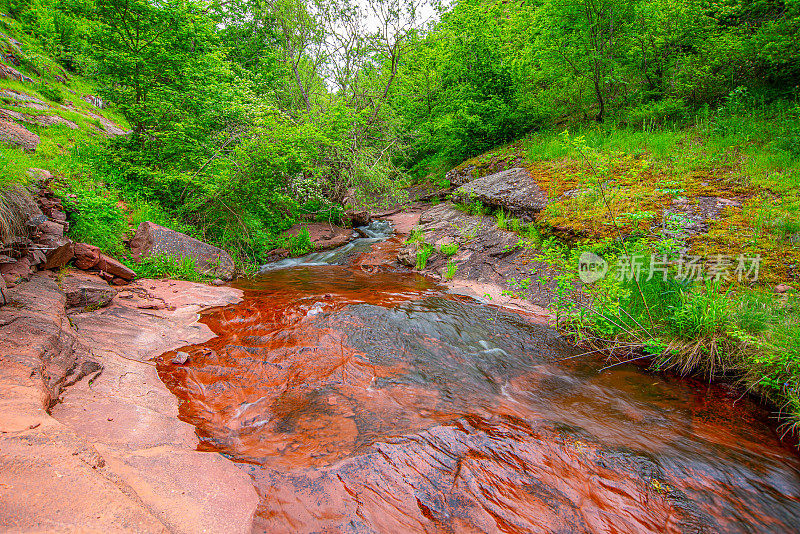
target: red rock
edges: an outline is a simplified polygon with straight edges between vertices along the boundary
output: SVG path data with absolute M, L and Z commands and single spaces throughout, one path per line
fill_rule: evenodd
M 181 258 L 190 257 L 195 259 L 195 266 L 200 272 L 226 280 L 232 280 L 235 265 L 232 258 L 225 250 L 203 242 L 181 233 L 145 220 L 139 226 L 130 244 L 133 257 L 138 260 L 142 254 L 152 255 L 162 253 Z
M 35 152 L 40 140 L 39 136 L 29 131 L 25 128 L 11 121 L 4 119 L 0 119 L 0 142 L 4 142 L 14 146 L 18 146 L 29 152 Z
M 26 76 L 16 69 L 12 67 L 0 63 L 0 79 L 9 79 L 24 83 L 33 83 L 34 80 Z
M 114 277 L 111 281 L 112 284 L 118 286 L 126 285 L 130 282 L 129 281 L 119 277 Z
M 267 253 L 265 259 L 265 263 L 272 263 L 287 258 L 289 255 L 289 251 L 284 248 L 277 248 Z
M 0 306 L 5 305 L 8 301 L 6 294 L 7 288 L 4 277 L 0 276 Z
M 316 250 L 324 250 L 338 247 L 347 243 L 353 239 L 354 234 L 353 230 L 343 228 L 327 223 L 320 223 L 310 223 L 298 224 L 294 226 L 287 231 L 287 235 L 297 235 L 304 227 L 308 230 L 311 242 L 314 246 Z
M 29 279 L 33 272 L 30 260 L 26 257 L 24 257 L 19 259 L 16 263 L 8 263 L 0 265 L 0 273 L 7 284 L 15 284 L 21 281 Z
M 57 208 L 53 208 L 49 210 L 48 216 L 55 222 L 62 223 L 66 221 L 67 217 L 64 212 Z
M 64 232 L 64 227 L 63 225 L 53 221 L 46 221 L 42 223 L 37 227 L 43 234 L 55 235 L 54 236 L 62 237 Z
M 75 243 L 74 248 L 74 255 L 75 261 L 74 263 L 77 268 L 85 270 L 90 269 L 96 266 L 100 260 L 100 253 L 99 248 L 83 243 Z
M 104 271 L 100 271 L 98 274 L 102 279 L 108 282 L 112 281 L 115 277 L 111 274 Z
M 31 266 L 35 265 L 37 266 L 46 262 L 47 258 L 44 252 L 38 248 L 33 248 L 28 251 L 27 257 Z
M 90 274 L 80 271 L 70 270 L 62 279 L 59 285 L 66 297 L 66 308 L 85 308 L 97 309 L 107 306 L 112 301 L 118 290 L 111 287 L 105 282 Z
M 118 261 L 105 255 L 101 254 L 99 261 L 95 267 L 102 271 L 109 273 L 117 277 L 127 280 L 131 280 L 137 276 L 135 272 Z
M 26 172 L 27 175 L 32 178 L 39 182 L 49 182 L 53 178 L 52 174 L 48 170 L 37 168 L 28 168 Z
M 72 240 L 65 238 L 59 238 L 46 253 L 46 260 L 41 269 L 57 269 L 67 264 L 74 256 L 74 246 Z

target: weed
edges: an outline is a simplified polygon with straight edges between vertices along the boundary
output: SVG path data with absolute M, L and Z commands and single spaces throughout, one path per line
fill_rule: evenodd
M 177 257 L 162 253 L 151 255 L 143 255 L 138 262 L 128 255 L 121 256 L 120 260 L 126 265 L 136 272 L 138 278 L 172 278 L 197 282 L 209 278 L 197 270 L 195 266 L 195 259 L 192 257 Z
M 431 245 L 423 243 L 417 252 L 416 261 L 416 270 L 423 270 L 426 268 L 427 262 L 430 257 L 435 251 L 434 247 Z
M 445 243 L 440 246 L 440 252 L 447 257 L 453 256 L 458 253 L 459 248 L 457 243 Z
M 447 264 L 445 274 L 445 279 L 448 280 L 452 279 L 455 275 L 457 270 L 457 265 L 451 259 Z

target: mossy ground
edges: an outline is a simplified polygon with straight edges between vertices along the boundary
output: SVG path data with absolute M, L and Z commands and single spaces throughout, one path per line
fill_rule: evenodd
M 646 132 L 597 126 L 574 132 L 541 132 L 466 161 L 454 170 L 476 178 L 513 167 L 523 167 L 553 201 L 535 220 L 539 235 L 551 235 L 567 247 L 561 251 L 605 248 L 620 254 L 621 234 L 628 249 L 644 252 L 656 251 L 668 241 L 665 229 L 678 212 L 688 215 L 678 227 L 694 218 L 697 223 L 670 247 L 692 255 L 761 258 L 758 281 L 732 278 L 715 285 L 706 283 L 629 285 L 620 298 L 612 297 L 618 307 L 617 323 L 603 335 L 642 341 L 642 350 L 654 350 L 656 367 L 740 380 L 743 386 L 770 399 L 781 411 L 788 426 L 800 421 L 800 306 L 800 154 L 791 153 L 786 142 L 800 123 L 799 109 L 757 110 L 748 118 L 719 114 L 680 128 Z M 568 267 L 575 254 L 550 252 L 550 257 L 565 257 L 561 267 Z M 788 293 L 777 293 L 774 287 L 789 285 Z M 504 216 L 498 215 L 498 222 L 511 229 Z M 642 291 L 649 304 L 643 304 L 636 291 Z M 591 326 L 582 314 L 580 327 Z

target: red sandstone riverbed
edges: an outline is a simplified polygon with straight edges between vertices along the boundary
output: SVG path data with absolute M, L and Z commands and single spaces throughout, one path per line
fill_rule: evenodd
M 725 388 L 646 373 L 630 365 L 601 371 L 605 362 L 581 356 L 550 329 L 519 314 L 451 295 L 426 278 L 386 267 L 396 245 L 390 241 L 374 245 L 375 253 L 359 256 L 346 266 L 299 267 L 271 272 L 239 285 L 245 292 L 244 302 L 206 314 L 204 321 L 219 337 L 185 349 L 191 355 L 187 365 L 171 364 L 173 351 L 158 359 L 160 377 L 180 400 L 180 417 L 196 426 L 203 450 L 222 452 L 251 475 L 261 498 L 255 529 L 266 532 L 789 532 L 800 530 L 800 459 L 791 447 L 781 444 L 761 409 Z

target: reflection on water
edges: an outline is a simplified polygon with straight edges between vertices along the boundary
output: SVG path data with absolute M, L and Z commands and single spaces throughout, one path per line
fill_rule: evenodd
M 389 257 L 398 242 L 371 242 L 361 255 L 350 252 L 347 266 L 310 265 L 270 270 L 243 285 L 245 301 L 207 315 L 204 320 L 220 337 L 192 348 L 188 365 L 174 366 L 168 353 L 159 360 L 160 376 L 181 401 L 181 418 L 196 425 L 203 449 L 225 453 L 250 473 L 261 496 L 256 528 L 265 532 L 789 532 L 800 531 L 800 459 L 791 448 L 780 444 L 758 408 L 719 387 L 647 374 L 630 365 L 599 372 L 605 363 L 579 354 L 547 327 L 530 322 L 525 316 L 449 295 L 423 276 L 376 268 L 375 256 Z

